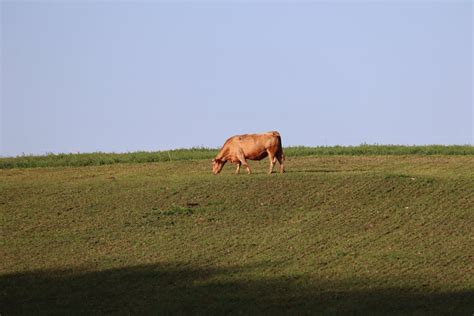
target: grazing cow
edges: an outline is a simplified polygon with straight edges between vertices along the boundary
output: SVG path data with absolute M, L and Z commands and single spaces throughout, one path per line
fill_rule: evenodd
M 259 134 L 248 134 L 233 136 L 227 140 L 217 155 L 215 159 L 212 160 L 212 168 L 215 175 L 221 171 L 226 162 L 230 162 L 237 165 L 236 174 L 240 173 L 240 167 L 242 164 L 250 175 L 251 172 L 247 162 L 247 159 L 254 160 L 260 160 L 268 156 L 270 162 L 270 166 L 268 174 L 271 174 L 273 170 L 274 165 L 277 159 L 280 165 L 280 173 L 284 172 L 284 159 L 280 134 L 276 131 Z

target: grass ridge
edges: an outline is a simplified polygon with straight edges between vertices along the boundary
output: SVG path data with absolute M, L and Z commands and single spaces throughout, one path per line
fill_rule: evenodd
M 171 161 L 211 159 L 217 154 L 218 149 L 201 147 L 195 147 L 187 149 L 177 149 L 161 151 L 142 151 L 123 153 L 107 153 L 103 152 L 87 153 L 68 153 L 37 155 L 25 155 L 14 157 L 10 157 L 0 158 L 0 169 L 25 168 L 51 167 L 70 166 L 77 167 L 81 166 L 102 165 L 122 163 L 146 163 Z M 470 145 L 432 145 L 416 146 L 394 145 L 371 145 L 364 144 L 357 146 L 319 146 L 315 147 L 301 146 L 284 147 L 285 156 L 290 157 L 321 156 L 346 155 L 350 156 L 371 155 L 474 155 L 474 146 Z

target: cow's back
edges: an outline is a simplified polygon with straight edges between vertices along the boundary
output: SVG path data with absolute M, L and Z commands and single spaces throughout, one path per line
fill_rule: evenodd
M 280 142 L 280 137 L 278 132 L 270 132 L 262 134 L 250 134 L 238 135 L 234 143 L 243 151 L 246 158 L 253 160 L 260 160 L 265 158 L 268 154 L 269 149 L 272 153 L 276 153 L 281 147 Z

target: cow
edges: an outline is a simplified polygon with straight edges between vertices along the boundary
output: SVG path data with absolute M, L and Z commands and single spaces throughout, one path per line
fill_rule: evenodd
M 256 134 L 251 134 L 237 135 L 229 138 L 212 161 L 212 171 L 214 175 L 218 175 L 227 161 L 237 165 L 235 174 L 239 174 L 241 165 L 246 169 L 249 175 L 251 172 L 246 160 L 260 160 L 268 156 L 269 158 L 270 166 L 268 174 L 272 173 L 274 165 L 278 159 L 281 173 L 285 172 L 284 165 L 285 158 L 283 154 L 281 138 L 280 134 L 276 131 L 266 132 L 268 133 Z

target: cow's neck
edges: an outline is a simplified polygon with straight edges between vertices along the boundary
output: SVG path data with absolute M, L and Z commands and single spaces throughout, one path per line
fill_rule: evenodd
M 228 155 L 228 150 L 224 149 L 221 149 L 218 154 L 216 158 L 217 159 L 222 161 L 225 162 L 228 160 L 227 153 Z

